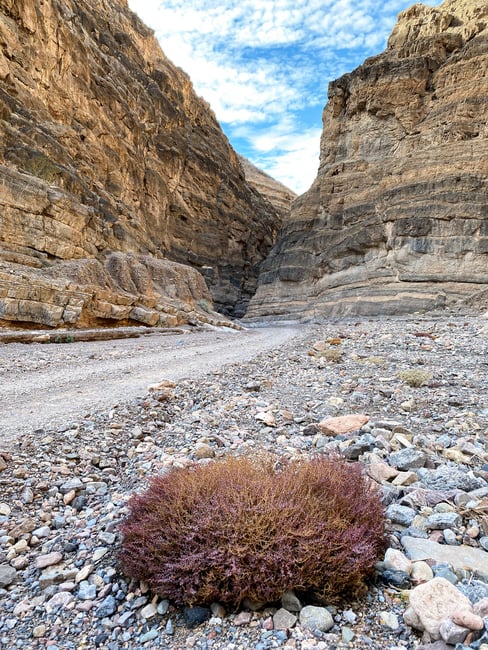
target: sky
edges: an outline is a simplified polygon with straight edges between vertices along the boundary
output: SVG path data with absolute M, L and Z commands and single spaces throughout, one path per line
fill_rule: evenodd
M 166 56 L 189 75 L 197 93 L 209 103 L 234 149 L 259 167 L 300 195 L 310 187 L 318 169 L 322 111 L 327 101 L 328 83 L 363 63 L 367 57 L 382 52 L 399 13 L 414 4 L 413 0 L 129 0 L 129 6 L 154 31 Z M 441 0 L 424 0 L 424 4 L 437 7 Z

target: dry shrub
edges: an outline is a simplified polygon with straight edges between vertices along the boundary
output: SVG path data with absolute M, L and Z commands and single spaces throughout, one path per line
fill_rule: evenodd
M 341 360 L 343 354 L 341 348 L 329 348 L 317 353 L 317 356 L 326 360 L 330 362 L 337 362 Z
M 120 559 L 123 570 L 131 577 L 146 581 L 153 591 L 180 604 L 206 604 L 216 601 L 236 606 L 246 597 L 258 601 L 272 602 L 278 600 L 287 589 L 293 589 L 310 600 L 331 602 L 349 592 L 364 589 L 364 578 L 370 574 L 384 546 L 384 512 L 377 488 L 373 487 L 358 464 L 349 464 L 339 458 L 318 457 L 305 461 L 277 461 L 276 457 L 264 456 L 256 458 L 228 456 L 224 459 L 206 464 L 174 469 L 162 476 L 154 477 L 146 493 L 133 496 L 129 502 L 130 513 L 121 526 L 123 537 Z
M 399 373 L 399 378 L 405 382 L 411 387 L 420 387 L 424 385 L 429 382 L 432 378 L 432 374 L 430 371 L 418 369 L 409 369 L 411 370 L 406 370 Z

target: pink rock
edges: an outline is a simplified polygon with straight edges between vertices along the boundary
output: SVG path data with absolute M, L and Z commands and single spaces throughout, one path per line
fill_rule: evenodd
M 460 626 L 467 628 L 470 630 L 480 630 L 484 629 L 484 624 L 483 619 L 472 611 L 461 611 L 453 613 L 452 618 L 453 622 Z
M 235 626 L 245 625 L 249 624 L 253 615 L 250 612 L 242 611 L 241 612 L 237 614 L 233 622 Z
M 322 420 L 318 425 L 323 432 L 330 435 L 338 435 L 356 431 L 369 421 L 369 417 L 365 415 L 361 415 L 348 415 L 329 418 Z
M 370 465 L 366 467 L 367 474 L 374 480 L 379 483 L 383 481 L 388 481 L 395 477 L 400 473 L 397 469 L 392 467 L 386 463 L 380 460 L 376 459 L 372 460 Z
M 56 551 L 45 555 L 39 556 L 36 560 L 36 568 L 41 569 L 57 564 L 62 560 L 63 556 L 61 552 Z
M 413 620 L 418 620 L 421 626 L 428 634 L 432 640 L 440 640 L 440 627 L 444 620 L 450 619 L 457 624 L 472 630 L 483 629 L 483 620 L 474 614 L 472 605 L 468 598 L 461 593 L 457 588 L 444 578 L 435 578 L 414 588 L 410 594 L 410 607 L 414 613 Z

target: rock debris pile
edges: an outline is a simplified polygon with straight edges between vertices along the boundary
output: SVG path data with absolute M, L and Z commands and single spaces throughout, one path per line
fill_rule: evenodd
M 0 648 L 136 650 L 140 648 L 230 650 L 288 648 L 299 650 L 342 648 L 404 650 L 416 648 L 488 649 L 488 455 L 485 444 L 488 418 L 487 337 L 486 322 L 476 316 L 431 316 L 406 319 L 337 321 L 312 326 L 290 344 L 261 354 L 248 363 L 233 364 L 200 380 L 163 381 L 151 387 L 144 398 L 114 405 L 108 412 L 93 412 L 56 430 L 38 430 L 22 438 L 15 449 L 0 454 Z M 127 512 L 126 503 L 131 493 L 145 488 L 147 477 L 171 467 L 257 450 L 268 450 L 290 457 L 339 451 L 351 461 L 362 462 L 370 478 L 383 486 L 388 546 L 364 597 L 337 605 L 301 603 L 294 592 L 283 593 L 282 603 L 264 604 L 245 602 L 239 612 L 226 612 L 218 602 L 208 608 L 176 608 L 172 603 L 149 592 L 146 585 L 128 581 L 117 566 L 118 524 Z

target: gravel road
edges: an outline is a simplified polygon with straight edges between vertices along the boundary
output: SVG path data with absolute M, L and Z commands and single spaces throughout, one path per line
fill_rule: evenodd
M 167 335 L 160 333 L 132 339 L 62 344 L 5 344 L 0 347 L 0 449 L 12 446 L 19 437 L 34 430 L 61 426 L 83 416 L 87 412 L 108 407 L 122 401 L 142 396 L 150 384 L 166 379 L 176 380 L 198 377 L 219 369 L 229 363 L 249 360 L 262 351 L 281 345 L 303 330 L 303 326 L 278 326 L 274 327 L 252 328 L 241 331 L 230 329 L 210 330 Z

